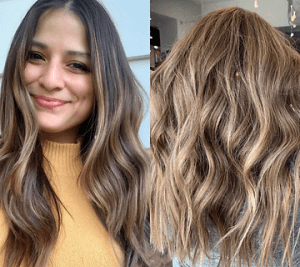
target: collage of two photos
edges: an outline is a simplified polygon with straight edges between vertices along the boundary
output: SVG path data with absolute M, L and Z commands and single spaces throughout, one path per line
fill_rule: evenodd
M 85 267 L 92 266 L 115 267 L 209 267 L 300 266 L 300 178 L 300 45 L 300 2 L 295 0 L 0 0 L 0 86 L 0 267 Z

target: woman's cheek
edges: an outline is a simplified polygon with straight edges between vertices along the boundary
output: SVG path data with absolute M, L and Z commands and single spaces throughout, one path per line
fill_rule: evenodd
M 39 72 L 38 68 L 32 64 L 28 63 L 27 64 L 25 67 L 24 72 L 24 81 L 26 85 L 27 85 L 33 82 L 38 76 L 38 72 Z

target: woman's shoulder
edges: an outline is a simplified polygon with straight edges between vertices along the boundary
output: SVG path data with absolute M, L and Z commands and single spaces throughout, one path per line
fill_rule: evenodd
M 5 241 L 8 233 L 9 227 L 4 210 L 1 207 L 0 209 L 0 248 L 1 248 Z
M 6 218 L 4 210 L 1 207 L 0 210 L 0 266 L 3 266 L 4 264 L 4 259 L 5 255 L 3 250 L 2 249 L 3 246 L 6 240 L 8 233 L 9 227 Z

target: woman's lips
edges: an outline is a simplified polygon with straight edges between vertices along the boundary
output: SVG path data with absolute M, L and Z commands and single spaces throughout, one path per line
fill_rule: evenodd
M 52 109 L 58 107 L 60 107 L 70 102 L 58 99 L 52 98 L 51 98 L 44 96 L 43 96 L 38 95 L 33 97 L 36 99 L 36 103 L 43 108 Z

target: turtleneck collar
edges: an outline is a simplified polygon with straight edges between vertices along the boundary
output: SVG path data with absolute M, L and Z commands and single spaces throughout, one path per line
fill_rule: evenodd
M 41 141 L 43 152 L 46 159 L 50 162 L 51 168 L 56 171 L 57 175 L 61 176 L 61 174 L 64 176 L 74 177 L 78 177 L 82 168 L 82 163 L 80 157 L 80 149 L 81 141 L 78 139 L 76 144 L 72 144 L 66 143 L 67 144 L 58 143 L 46 140 Z

